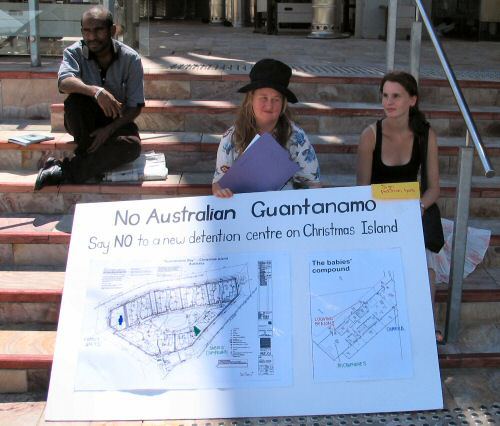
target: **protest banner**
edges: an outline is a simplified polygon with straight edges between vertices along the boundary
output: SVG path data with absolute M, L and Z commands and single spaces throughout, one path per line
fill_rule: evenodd
M 257 417 L 406 411 L 442 408 L 442 395 L 418 199 L 385 200 L 372 197 L 371 187 L 358 187 L 240 194 L 230 199 L 199 197 L 88 204 L 76 207 L 46 414 L 46 420 L 129 420 Z

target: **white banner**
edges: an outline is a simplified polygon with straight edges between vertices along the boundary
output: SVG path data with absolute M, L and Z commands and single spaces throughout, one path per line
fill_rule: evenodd
M 228 199 L 197 197 L 78 205 L 75 214 L 46 414 L 46 420 L 128 420 L 256 417 L 406 411 L 442 408 L 442 396 L 418 200 L 384 201 L 372 199 L 370 187 L 343 188 L 244 194 Z

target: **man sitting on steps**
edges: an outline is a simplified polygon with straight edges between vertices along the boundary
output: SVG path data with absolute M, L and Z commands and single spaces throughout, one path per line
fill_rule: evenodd
M 35 185 L 35 191 L 47 185 L 58 185 L 62 183 L 83 183 L 92 178 L 100 179 L 105 172 L 138 158 L 141 150 L 139 132 L 134 120 L 139 115 L 144 104 L 144 89 L 143 70 L 140 56 L 132 49 L 120 42 L 112 39 L 116 31 L 111 13 L 99 5 L 83 12 L 81 23 L 82 40 L 65 49 L 62 62 L 58 74 L 58 85 L 60 92 L 69 94 L 64 103 L 64 124 L 66 129 L 74 138 L 77 147 L 72 158 L 66 158 L 62 161 L 52 158 L 47 159 L 43 168 L 39 171 Z

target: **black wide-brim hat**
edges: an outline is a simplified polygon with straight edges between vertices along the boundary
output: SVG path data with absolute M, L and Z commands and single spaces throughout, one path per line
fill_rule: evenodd
M 249 74 L 251 82 L 238 90 L 239 93 L 244 93 L 262 88 L 271 88 L 283 94 L 290 103 L 297 103 L 298 101 L 294 93 L 288 89 L 290 78 L 292 74 L 291 68 L 287 65 L 280 61 L 272 59 L 262 59 L 253 66 Z

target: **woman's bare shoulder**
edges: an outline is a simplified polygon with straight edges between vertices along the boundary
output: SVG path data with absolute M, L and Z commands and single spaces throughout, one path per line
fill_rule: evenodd
M 429 137 L 436 139 L 437 138 L 437 134 L 436 133 L 432 127 L 429 127 Z
M 437 145 L 437 135 L 435 131 L 430 127 L 429 126 L 428 143 L 430 144 Z
M 372 123 L 372 124 L 366 127 L 361 134 L 360 141 L 360 145 L 364 145 L 366 147 L 373 147 L 375 146 L 376 136 L 376 123 Z

